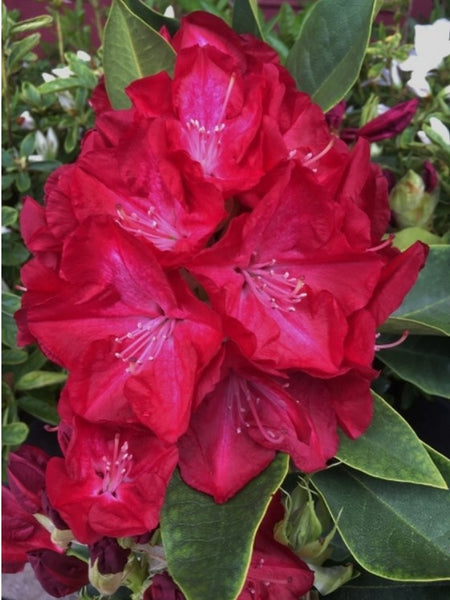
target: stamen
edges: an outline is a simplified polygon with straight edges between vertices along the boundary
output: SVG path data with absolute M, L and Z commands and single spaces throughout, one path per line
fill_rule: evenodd
M 251 384 L 241 376 L 235 374 L 231 374 L 228 381 L 227 390 L 227 405 L 232 414 L 232 418 L 236 425 L 235 429 L 237 434 L 241 434 L 243 430 L 252 426 L 245 417 L 248 412 L 252 415 L 255 425 L 265 439 L 272 444 L 277 444 L 282 442 L 284 438 L 283 431 L 276 434 L 270 429 L 264 426 L 260 419 L 258 412 L 258 407 L 264 400 L 274 404 L 279 408 L 284 409 L 284 405 L 280 399 L 275 397 L 273 393 L 264 387 L 252 382 Z M 262 392 L 256 396 L 255 392 Z M 255 388 L 252 392 L 250 386 Z
M 119 352 L 115 352 L 115 356 L 128 364 L 127 372 L 132 373 L 146 362 L 155 360 L 161 351 L 164 344 L 171 335 L 173 331 L 175 323 L 175 319 L 169 319 L 164 315 L 143 322 L 139 321 L 135 329 L 120 337 L 115 338 L 115 342 L 124 346 L 123 350 Z
M 394 238 L 394 234 L 389 234 L 388 238 L 381 243 L 377 246 L 370 248 L 366 249 L 366 252 L 375 252 L 382 249 L 386 247 L 390 247 L 392 245 Z
M 127 214 L 121 205 L 117 205 L 116 209 L 118 217 L 116 221 L 121 227 L 127 231 L 136 235 L 144 237 L 160 250 L 164 251 L 172 249 L 180 237 L 179 233 L 169 220 L 154 206 L 150 206 L 146 213 L 139 214 L 135 212 Z
M 119 443 L 120 435 L 116 433 L 114 441 L 112 461 L 105 456 L 102 457 L 103 466 L 97 471 L 97 475 L 102 479 L 102 485 L 100 493 L 109 493 L 115 496 L 118 488 L 122 482 L 126 481 L 132 466 L 133 455 L 128 452 L 128 443 L 125 441 L 119 449 Z
M 230 78 L 222 105 L 220 113 L 215 124 L 210 128 L 208 128 L 196 118 L 191 118 L 184 124 L 189 133 L 188 138 L 188 144 L 190 153 L 194 159 L 202 165 L 204 173 L 210 176 L 214 171 L 220 158 L 222 139 L 222 133 L 226 126 L 224 121 L 227 107 L 236 78 L 236 74 L 234 72 Z
M 331 138 L 329 142 L 325 148 L 320 152 L 316 155 L 314 155 L 310 152 L 306 154 L 302 162 L 302 165 L 308 167 L 319 160 L 331 149 L 334 144 L 335 140 L 334 138 Z
M 246 282 L 257 297 L 258 297 L 268 306 L 273 309 L 277 309 L 284 312 L 295 312 L 297 307 L 293 306 L 298 303 L 308 295 L 301 291 L 304 285 L 302 278 L 291 276 L 290 272 L 283 266 L 276 266 L 276 260 L 272 259 L 269 263 L 263 263 L 254 265 L 250 265 L 247 269 L 242 269 L 242 274 Z
M 391 343 L 383 344 L 375 344 L 375 351 L 376 351 L 393 348 L 398 346 L 404 342 L 407 338 L 409 334 L 409 331 L 405 330 L 397 341 Z M 378 338 L 380 334 L 381 333 L 377 333 L 375 338 Z

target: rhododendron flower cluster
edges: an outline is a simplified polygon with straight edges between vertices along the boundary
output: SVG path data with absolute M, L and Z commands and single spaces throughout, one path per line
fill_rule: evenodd
M 351 149 L 331 131 L 321 110 L 296 85 L 271 48 L 249 35 L 238 35 L 218 18 L 201 12 L 186 17 L 174 37 L 167 36 L 177 55 L 172 78 L 166 71 L 135 81 L 126 90 L 133 106 L 114 111 L 101 88 L 93 96 L 97 125 L 84 138 L 77 162 L 60 167 L 47 181 L 44 206 L 27 197 L 21 216 L 22 235 L 33 257 L 22 269 L 23 301 L 17 316 L 20 344 L 37 343 L 48 358 L 69 371 L 59 405 L 59 441 L 64 456 L 51 458 L 45 468 L 45 489 L 50 504 L 80 543 L 91 545 L 102 539 L 142 535 L 157 527 L 168 481 L 177 464 L 186 483 L 223 503 L 269 466 L 277 452 L 288 453 L 298 471 L 309 472 L 322 469 L 338 449 L 338 429 L 355 439 L 370 425 L 372 411 L 370 385 L 377 373 L 372 367 L 377 329 L 401 303 L 424 263 L 426 250 L 419 242 L 401 254 L 385 236 L 390 217 L 386 182 L 379 168 L 369 162 L 369 143 L 361 136 Z M 259 586 L 260 536 L 242 598 L 252 597 Z M 279 544 L 265 564 L 281 563 L 293 582 L 297 565 Z M 313 583 L 309 572 L 297 586 L 300 594 Z M 261 598 L 290 597 L 266 588 Z

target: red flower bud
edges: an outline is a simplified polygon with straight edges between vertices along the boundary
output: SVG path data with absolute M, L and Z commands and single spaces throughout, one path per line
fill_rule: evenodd
M 89 582 L 88 575 L 88 568 L 87 564 L 75 557 L 57 553 L 51 550 L 36 550 L 28 553 L 28 559 L 33 569 L 38 580 L 44 589 L 51 595 L 59 598 L 79 590 Z

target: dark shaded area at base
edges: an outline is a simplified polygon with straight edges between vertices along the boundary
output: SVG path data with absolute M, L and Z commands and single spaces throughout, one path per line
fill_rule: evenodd
M 326 596 L 327 600 L 439 600 L 448 600 L 450 597 L 450 583 L 445 582 L 433 583 L 415 583 L 392 581 L 380 578 L 370 574 L 364 573 L 333 593 Z
M 423 400 L 414 402 L 410 408 L 401 412 L 402 416 L 406 419 L 413 428 L 421 440 L 429 445 L 442 454 L 450 458 L 450 401 L 443 398 L 435 397 L 428 401 Z M 450 593 L 447 597 L 450 598 Z

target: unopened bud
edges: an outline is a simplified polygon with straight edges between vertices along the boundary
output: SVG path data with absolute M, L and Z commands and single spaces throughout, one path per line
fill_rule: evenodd
M 399 180 L 390 193 L 390 205 L 395 215 L 399 227 L 403 228 L 415 226 L 426 226 L 430 221 L 433 215 L 437 202 L 437 198 L 429 193 L 425 192 L 425 184 L 423 179 L 413 170 L 409 170 L 404 177 Z

